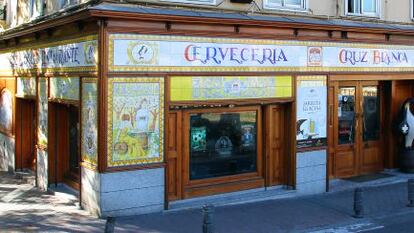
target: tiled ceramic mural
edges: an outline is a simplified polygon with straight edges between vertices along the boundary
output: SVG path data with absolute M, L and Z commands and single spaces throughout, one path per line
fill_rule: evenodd
M 214 100 L 227 99 L 240 99 L 263 98 L 275 98 L 292 97 L 292 80 L 291 76 L 228 76 L 202 77 L 196 77 L 186 76 L 182 77 L 176 76 L 171 78 L 171 100 L 176 101 Z
M 98 117 L 97 108 L 97 80 L 94 78 L 83 78 L 82 81 L 82 160 L 92 164 L 97 164 L 97 128 L 98 122 L 97 115 Z
M 38 110 L 38 144 L 46 147 L 47 146 L 48 128 L 48 83 L 46 78 L 41 78 L 39 79 L 38 90 L 39 97 Z
M 118 166 L 144 164 L 162 162 L 163 160 L 163 119 L 164 97 L 164 80 L 161 78 L 114 78 L 109 80 L 108 117 L 108 166 Z
M 72 77 L 68 78 L 66 77 L 64 78 L 51 78 L 50 81 L 50 97 L 53 99 L 78 100 L 79 100 L 79 78 L 77 77 Z
M 8 133 L 11 133 L 12 129 L 13 107 L 13 98 L 12 93 L 6 88 L 4 88 L 0 90 L 0 131 Z
M 17 78 L 17 90 L 16 95 L 22 97 L 28 96 L 32 96 L 32 97 L 36 96 L 36 78 Z

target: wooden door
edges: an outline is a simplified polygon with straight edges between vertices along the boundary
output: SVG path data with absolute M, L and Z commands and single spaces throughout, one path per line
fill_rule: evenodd
M 49 154 L 49 183 L 58 183 L 63 182 L 75 189 L 79 189 L 79 179 L 80 181 L 79 170 L 80 155 L 79 146 L 79 114 L 77 106 L 53 103 L 49 107 L 49 148 L 48 146 Z
M 266 120 L 264 128 L 265 128 L 265 149 L 266 171 L 266 186 L 271 186 L 285 184 L 286 182 L 286 173 L 288 169 L 285 156 L 287 152 L 286 147 L 286 140 L 288 140 L 287 134 L 285 132 L 288 125 L 285 120 L 285 105 L 270 105 L 266 107 L 265 114 Z
M 35 105 L 33 100 L 23 99 L 17 99 L 16 112 L 17 113 L 16 120 L 16 169 L 22 169 L 27 168 L 35 171 L 36 164 L 35 147 Z
M 360 111 L 361 113 L 359 119 L 361 127 L 360 128 L 360 150 L 361 154 L 359 164 L 359 173 L 361 174 L 377 172 L 383 170 L 384 166 L 384 161 L 381 146 L 382 145 L 381 141 L 383 137 L 382 117 L 381 110 L 383 107 L 381 101 L 381 93 L 382 95 L 381 87 L 377 81 L 372 81 L 368 82 L 360 82 L 359 89 L 360 87 Z
M 333 143 L 334 157 L 333 164 L 335 177 L 346 177 L 375 172 L 379 171 L 383 169 L 383 162 L 381 150 L 381 108 L 380 87 L 378 81 L 369 81 L 365 82 L 359 81 L 344 81 L 340 82 L 333 82 L 330 84 L 331 88 L 335 93 L 333 97 L 333 104 L 334 111 L 331 112 L 333 120 L 333 131 L 331 143 Z

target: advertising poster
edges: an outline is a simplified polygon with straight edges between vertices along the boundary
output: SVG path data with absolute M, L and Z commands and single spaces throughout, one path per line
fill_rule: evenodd
M 326 146 L 327 142 L 327 89 L 326 82 L 327 84 L 326 76 L 297 76 L 297 118 L 296 122 L 297 126 L 296 134 L 297 144 L 297 148 L 305 148 Z

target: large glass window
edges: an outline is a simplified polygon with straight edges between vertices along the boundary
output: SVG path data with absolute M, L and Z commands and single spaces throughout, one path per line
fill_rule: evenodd
M 219 113 L 196 113 L 190 115 L 190 180 L 218 177 L 253 172 L 257 171 L 257 166 L 256 162 L 257 156 L 257 113 L 253 111 L 245 112 Z
M 347 0 L 346 5 L 347 13 L 350 14 L 361 15 L 374 16 L 378 16 L 379 14 L 379 9 L 378 0 Z
M 355 137 L 355 123 L 356 119 L 355 98 L 355 93 L 356 87 L 342 87 L 339 89 L 338 102 L 338 144 L 353 144 Z
M 264 3 L 265 8 L 273 8 L 298 9 L 306 9 L 306 0 L 265 0 Z

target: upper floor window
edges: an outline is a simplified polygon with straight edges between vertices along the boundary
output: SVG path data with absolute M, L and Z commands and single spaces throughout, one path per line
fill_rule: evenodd
M 265 8 L 278 9 L 284 9 L 301 10 L 305 10 L 306 8 L 306 0 L 264 0 L 264 6 Z
M 179 3 L 191 4 L 200 5 L 217 5 L 217 1 L 215 0 L 162 0 L 160 1 L 165 1 Z
M 346 3 L 346 13 L 349 15 L 354 15 L 373 16 L 378 17 L 379 15 L 379 0 L 347 0 Z
M 43 0 L 30 0 L 29 2 L 30 16 L 31 18 L 35 18 L 41 16 L 43 13 Z
M 78 1 L 76 0 L 59 0 L 59 5 L 60 9 L 76 4 Z

